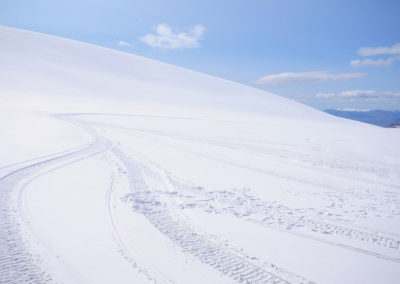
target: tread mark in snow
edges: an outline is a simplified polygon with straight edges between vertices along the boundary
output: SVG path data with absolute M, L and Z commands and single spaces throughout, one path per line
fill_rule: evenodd
M 38 264 L 38 260 L 30 253 L 22 238 L 19 214 L 19 191 L 21 187 L 43 171 L 50 167 L 56 167 L 61 164 L 66 164 L 92 156 L 103 151 L 109 146 L 105 141 L 95 140 L 86 147 L 81 147 L 74 151 L 56 156 L 52 156 L 52 158 L 31 164 L 15 170 L 0 178 L 0 279 L 0 283 L 42 283 L 51 281 L 51 277 L 41 270 Z
M 189 226 L 175 220 L 173 218 L 152 193 L 147 188 L 140 167 L 120 150 L 114 147 L 112 151 L 124 165 L 127 171 L 127 176 L 130 182 L 131 192 L 131 196 L 133 204 L 133 208 L 142 214 L 162 233 L 181 247 L 183 251 L 191 254 L 204 263 L 216 269 L 222 273 L 239 282 L 246 283 L 288 283 L 292 281 L 299 282 L 310 282 L 300 277 L 285 271 L 275 266 L 269 271 L 253 262 L 248 257 L 242 256 L 230 249 L 222 247 L 192 230 Z

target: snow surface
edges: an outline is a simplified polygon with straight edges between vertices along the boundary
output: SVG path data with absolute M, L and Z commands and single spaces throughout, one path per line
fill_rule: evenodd
M 0 283 L 266 283 L 398 283 L 400 272 L 400 133 L 397 129 L 386 129 L 335 117 L 287 99 L 243 85 L 148 59 L 75 41 L 7 27 L 0 27 L 0 134 Z

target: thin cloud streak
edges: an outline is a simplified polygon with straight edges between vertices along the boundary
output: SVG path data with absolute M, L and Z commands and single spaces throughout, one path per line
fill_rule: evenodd
M 396 61 L 400 61 L 400 56 L 396 56 L 398 57 L 390 57 L 386 59 L 378 58 L 380 59 L 369 59 L 369 58 L 361 60 L 358 59 L 350 61 L 350 65 L 354 67 L 367 66 L 388 66 L 392 64 L 392 63 Z
M 400 100 L 400 92 L 385 91 L 365 90 L 348 90 L 350 91 L 345 91 L 337 93 L 319 93 L 315 94 L 316 99 L 317 98 L 324 99 L 336 98 L 349 99 L 360 99 L 365 98 L 370 99 L 372 98 L 377 99 L 381 98 L 384 99 L 395 98 L 399 98 Z
M 256 84 L 282 85 L 296 84 L 303 83 L 318 83 L 332 81 L 346 81 L 365 77 L 366 74 L 362 73 L 332 73 L 325 71 L 312 71 L 310 72 L 289 72 L 267 75 L 260 78 L 256 80 Z
M 132 44 L 121 40 L 119 42 L 118 40 L 118 45 L 122 46 L 131 47 L 132 45 Z
M 364 56 L 386 55 L 391 55 L 400 54 L 400 43 L 397 43 L 392 46 L 386 47 L 360 47 L 357 52 L 359 55 Z

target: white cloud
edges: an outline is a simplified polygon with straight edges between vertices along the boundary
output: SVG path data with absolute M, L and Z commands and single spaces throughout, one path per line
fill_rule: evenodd
M 156 34 L 148 34 L 139 38 L 139 40 L 143 42 L 152 47 L 156 47 L 166 49 L 181 49 L 194 48 L 199 47 L 199 42 L 204 34 L 205 28 L 201 25 L 197 25 L 193 27 L 187 32 L 174 33 L 171 28 L 171 27 L 166 24 L 159 24 L 156 28 Z
M 386 55 L 392 55 L 385 59 L 384 58 L 372 59 L 367 58 L 362 60 L 357 59 L 350 61 L 350 65 L 354 67 L 367 66 L 387 66 L 391 65 L 394 61 L 400 61 L 400 42 L 392 46 L 386 47 L 362 47 L 358 49 L 357 53 L 362 56 L 369 57 L 367 56 Z
M 132 44 L 121 40 L 119 42 L 118 40 L 118 45 L 123 46 L 129 47 L 133 45 Z
M 320 98 L 329 98 L 334 97 L 337 95 L 334 93 L 317 93 L 315 96 L 315 97 Z
M 396 61 L 400 61 L 400 56 L 396 57 L 390 57 L 386 59 L 378 58 L 380 59 L 366 59 L 360 60 L 358 59 L 350 61 L 350 65 L 354 67 L 367 66 L 388 66 L 392 64 L 392 63 Z
M 368 112 L 372 110 L 370 109 L 365 109 L 349 108 L 338 108 L 335 110 L 344 111 L 360 112 Z
M 344 91 L 337 94 L 338 97 L 354 98 L 356 97 L 361 98 L 365 98 L 376 97 L 380 95 L 375 91 L 373 90 L 351 90 L 349 91 Z
M 345 91 L 337 93 L 318 93 L 314 96 L 317 98 L 333 98 L 335 97 L 345 99 L 350 99 L 363 98 L 372 99 L 370 98 L 376 99 L 381 98 L 385 99 L 394 98 L 400 98 L 400 92 L 385 91 L 381 92 L 373 90 L 348 90 L 350 91 Z
M 362 47 L 358 49 L 357 53 L 360 55 L 365 56 L 384 55 L 391 55 L 400 54 L 400 43 L 397 43 L 392 46 L 388 47 Z
M 345 81 L 353 79 L 365 77 L 365 73 L 332 73 L 324 71 L 314 71 L 312 72 L 291 72 L 281 73 L 264 76 L 256 80 L 256 84 L 269 84 L 278 85 L 298 83 L 316 83 L 330 81 Z

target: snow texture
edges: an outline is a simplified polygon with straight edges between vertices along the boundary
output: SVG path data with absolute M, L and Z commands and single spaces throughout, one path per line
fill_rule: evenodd
M 7 27 L 0 27 L 0 129 L 2 136 L 0 149 L 0 283 L 360 283 L 398 283 L 400 272 L 400 134 L 399 129 L 387 129 L 335 117 L 279 96 L 243 85 L 141 57 L 70 40 Z

